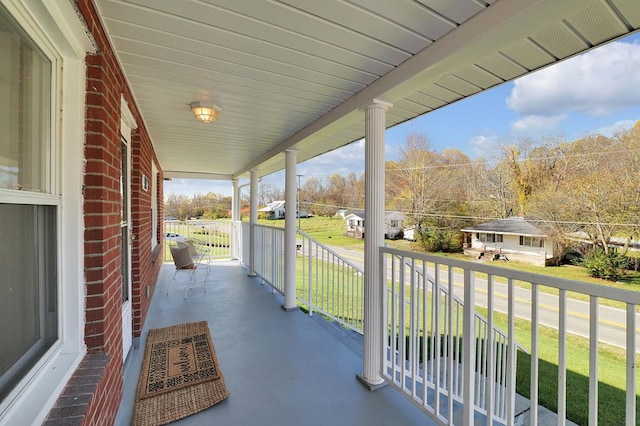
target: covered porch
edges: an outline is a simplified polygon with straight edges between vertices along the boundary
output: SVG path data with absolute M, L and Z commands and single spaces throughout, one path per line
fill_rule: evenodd
M 537 406 L 539 371 L 537 361 L 538 286 L 550 287 L 559 291 L 558 411 L 563 419 L 567 403 L 566 378 L 567 291 L 583 292 L 590 300 L 590 422 L 596 424 L 598 399 L 598 298 L 625 303 L 623 331 L 626 351 L 625 424 L 636 425 L 636 310 L 640 300 L 638 292 L 609 292 L 595 287 L 389 250 L 384 247 L 385 129 L 638 31 L 640 15 L 632 0 L 371 1 L 325 2 L 300 1 L 156 0 L 0 0 L 7 80 L 4 124 L 14 131 L 0 143 L 9 154 L 1 161 L 9 177 L 0 190 L 0 205 L 28 207 L 39 215 L 24 221 L 24 229 L 39 231 L 28 239 L 22 231 L 9 239 L 28 255 L 20 259 L 42 272 L 29 280 L 33 290 L 19 301 L 13 282 L 24 282 L 22 262 L 7 262 L 0 275 L 14 278 L 1 283 L 4 304 L 30 317 L 35 350 L 23 357 L 23 342 L 17 338 L 4 362 L 14 370 L 0 375 L 0 424 L 113 424 L 119 401 L 123 401 L 116 423 L 128 424 L 144 339 L 149 329 L 187 321 L 207 319 L 232 397 L 211 411 L 182 421 L 193 424 L 426 424 L 430 417 L 440 424 L 475 424 L 476 404 L 504 413 L 507 424 L 514 424 L 515 357 L 512 351 L 501 385 L 509 390 L 501 411 L 494 408 L 494 370 L 483 371 L 486 382 L 476 380 L 476 351 L 493 366 L 493 318 L 476 334 L 476 272 L 488 292 L 487 312 L 493 311 L 494 276 L 507 282 L 509 342 L 515 341 L 515 280 L 530 282 L 532 405 Z M 283 234 L 258 229 L 258 179 L 285 169 L 285 203 L 296 204 L 296 164 L 365 138 L 365 206 L 367 222 L 363 272 L 358 274 L 363 350 L 351 350 L 315 321 L 296 311 L 296 209 L 287 209 Z M 250 180 L 250 232 L 233 229 L 228 236 L 233 253 L 249 267 L 232 262 L 215 264 L 207 295 L 192 290 L 185 301 L 182 287 L 163 293 L 171 270 L 161 260 L 164 178 L 199 178 L 227 181 L 233 188 L 232 220 L 238 225 L 240 187 Z M 105 360 L 95 380 L 95 391 L 69 397 L 65 392 L 84 358 L 95 355 Z M 466 381 L 441 380 L 439 359 L 426 373 L 426 347 L 417 343 L 430 333 L 436 355 L 446 343 L 448 370 L 455 368 Z M 71 422 L 54 416 L 66 410 L 57 403 L 84 399 Z M 439 410 L 444 397 L 452 405 L 455 396 L 465 407 L 458 420 L 444 417 L 455 409 Z M 5 321 L 0 337 L 24 337 L 15 331 L 16 315 Z M 418 321 L 427 312 L 448 313 L 448 321 Z M 7 229 L 20 230 L 12 220 L 23 215 L 2 212 Z M 366 386 L 391 385 L 370 393 L 355 380 L 356 374 Z M 309 244 L 309 270 L 320 249 Z M 6 259 L 21 251 L 7 244 Z M 271 280 L 269 288 L 247 275 Z M 501 344 L 500 349 L 515 351 L 515 345 Z M 210 107 L 209 116 L 200 114 L 202 105 Z M 489 396 L 475 404 L 477 395 Z
M 173 265 L 167 263 L 162 267 L 142 334 L 132 350 L 125 366 L 124 394 L 115 425 L 129 425 L 133 414 L 136 386 L 140 371 L 145 340 L 149 329 L 164 327 L 183 322 L 208 321 L 217 356 L 231 397 L 209 409 L 181 420 L 177 424 L 221 424 L 229 426 L 254 424 L 285 425 L 303 424 L 312 425 L 422 425 L 435 424 L 414 405 L 390 386 L 371 393 L 354 378 L 362 369 L 362 347 L 355 332 L 343 330 L 317 315 L 310 317 L 301 311 L 286 312 L 280 308 L 283 299 L 258 277 L 248 277 L 246 269 L 237 261 L 215 261 L 205 294 L 200 283 L 183 299 L 187 279 L 178 277 L 166 296 L 166 284 L 172 281 Z

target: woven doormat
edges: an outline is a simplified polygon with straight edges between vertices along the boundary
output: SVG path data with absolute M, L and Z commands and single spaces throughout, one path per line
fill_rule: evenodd
M 133 425 L 160 425 L 169 423 L 201 411 L 223 400 L 229 396 L 215 353 L 206 321 L 191 323 L 186 323 L 164 328 L 150 330 L 147 338 L 142 368 L 137 389 Z

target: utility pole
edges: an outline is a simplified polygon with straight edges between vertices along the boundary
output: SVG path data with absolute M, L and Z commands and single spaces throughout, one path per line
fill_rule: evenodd
M 305 175 L 299 174 L 297 174 L 298 181 L 297 194 L 297 208 L 298 226 L 298 230 L 302 229 L 301 228 L 301 221 L 300 208 L 299 210 L 300 204 L 300 192 L 301 186 L 300 179 Z

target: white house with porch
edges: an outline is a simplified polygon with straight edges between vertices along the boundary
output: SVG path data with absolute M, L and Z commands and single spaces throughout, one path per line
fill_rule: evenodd
M 258 212 L 266 213 L 266 218 L 271 220 L 278 219 L 285 219 L 286 202 L 282 200 L 278 200 L 272 202 L 268 204 L 264 207 L 259 209 Z M 308 212 L 304 210 L 299 210 L 298 217 L 304 218 L 308 217 Z
M 547 262 L 554 258 L 554 244 L 542 229 L 539 222 L 531 220 L 518 216 L 513 216 L 474 225 L 460 230 L 465 233 L 464 240 L 468 243 L 463 252 L 471 256 L 488 260 L 516 260 L 540 266 L 546 266 Z
M 259 209 L 257 212 L 266 213 L 267 219 L 285 219 L 285 201 L 281 200 L 277 200 L 268 204 L 264 207 Z
M 403 227 L 406 217 L 403 213 L 392 211 L 384 212 L 384 239 L 394 239 L 402 235 Z M 359 210 L 344 216 L 346 227 L 346 235 L 350 237 L 359 238 L 365 238 L 365 211 Z

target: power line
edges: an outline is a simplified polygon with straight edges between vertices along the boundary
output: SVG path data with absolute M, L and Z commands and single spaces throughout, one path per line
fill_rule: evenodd
M 406 211 L 394 209 L 392 210 L 406 215 L 437 218 L 461 219 L 485 221 L 489 221 L 503 219 L 502 217 L 474 216 L 470 215 L 461 215 L 437 213 L 414 213 Z M 541 220 L 539 219 L 530 219 L 531 221 L 536 222 L 554 224 L 577 225 L 583 226 L 596 225 L 594 222 L 578 221 Z M 353 210 L 363 210 L 365 207 L 359 207 L 339 206 L 320 203 L 304 202 L 306 204 L 313 206 L 318 206 L 330 208 Z M 627 227 L 640 228 L 640 224 L 624 223 L 614 223 L 598 222 L 597 224 L 605 226 L 612 226 Z
M 435 164 L 412 167 L 386 168 L 386 172 L 406 171 L 417 170 L 426 170 L 433 169 L 450 168 L 467 167 L 485 165 L 498 165 L 506 159 L 502 159 L 500 160 L 477 160 L 464 163 L 444 164 Z M 514 160 L 518 163 L 531 162 L 549 160 L 565 159 L 592 156 L 590 155 L 601 157 L 605 154 L 617 154 L 633 152 L 640 152 L 640 148 L 638 149 L 622 149 L 606 151 L 587 152 L 571 154 L 539 157 L 525 158 Z

